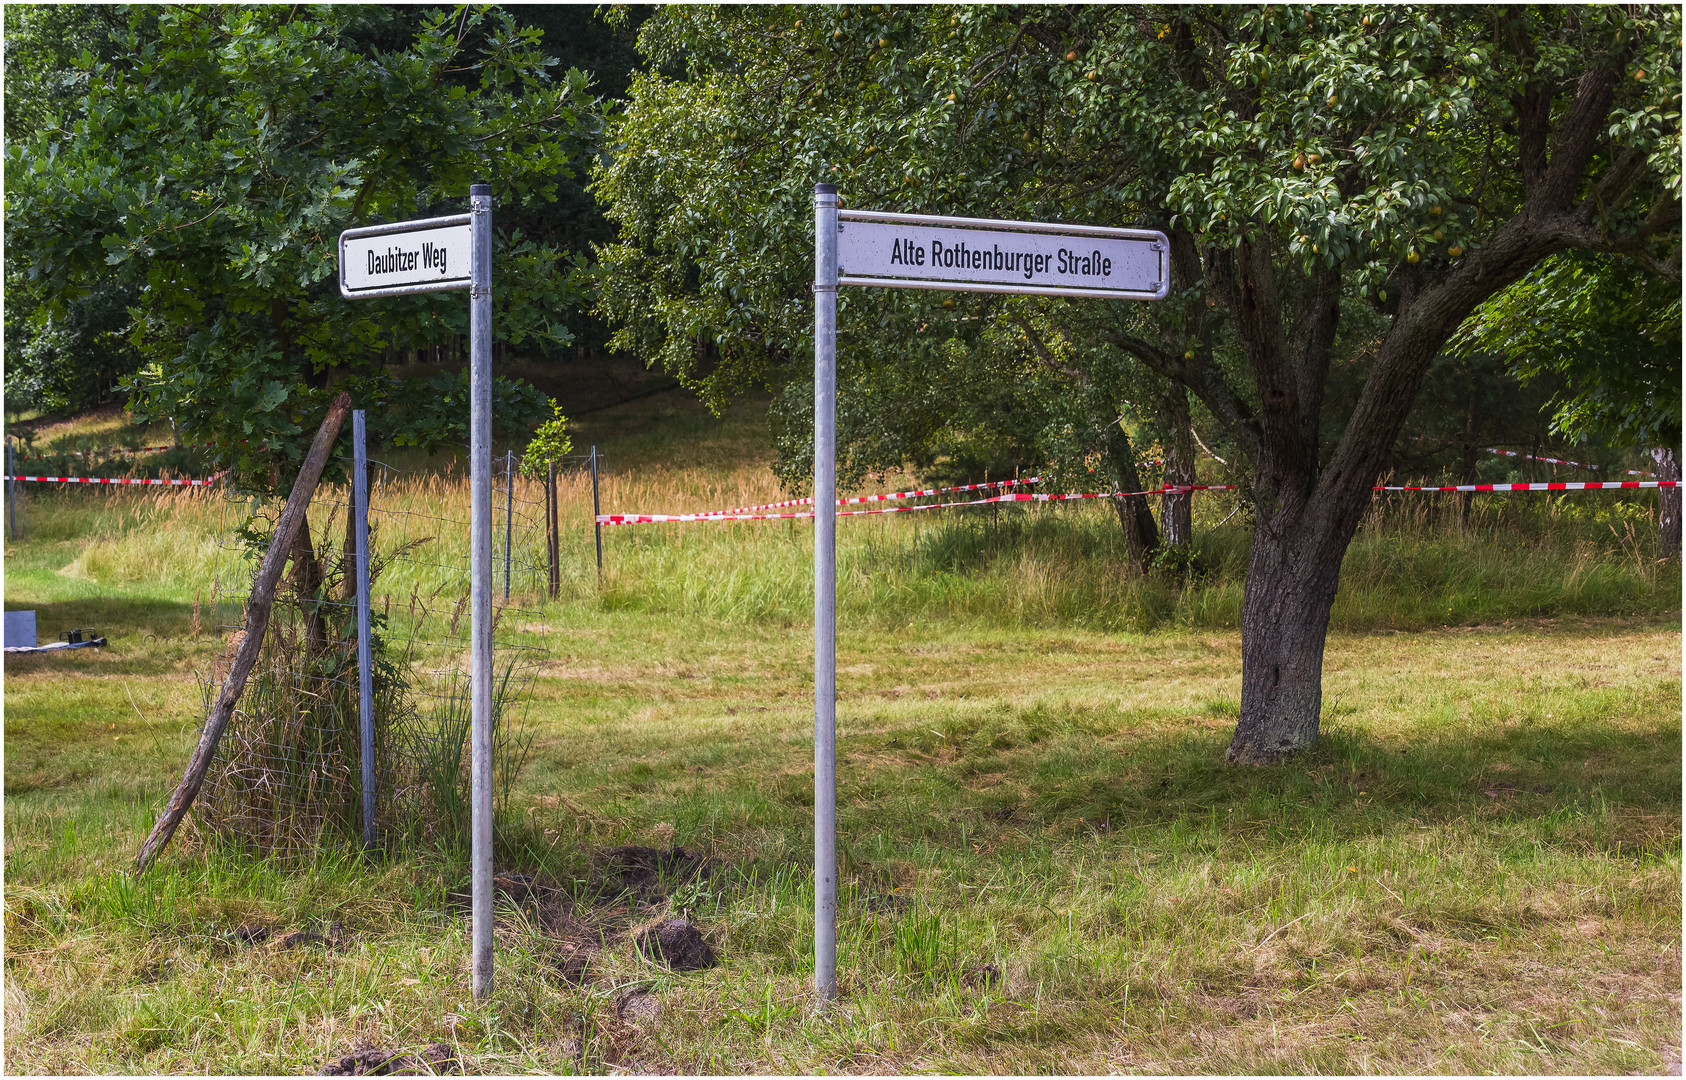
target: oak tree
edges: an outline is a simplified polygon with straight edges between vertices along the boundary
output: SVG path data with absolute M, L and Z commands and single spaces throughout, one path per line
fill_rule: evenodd
M 7 284 L 39 298 L 43 323 L 101 288 L 127 290 L 131 341 L 146 363 L 128 385 L 136 418 L 172 417 L 191 441 L 214 441 L 243 484 L 284 491 L 329 400 L 341 388 L 371 410 L 371 435 L 433 445 L 460 437 L 462 386 L 398 384 L 385 371 L 386 351 L 467 334 L 467 304 L 454 293 L 362 303 L 344 301 L 337 291 L 337 235 L 344 227 L 462 211 L 470 181 L 489 181 L 504 206 L 550 199 L 576 159 L 589 105 L 583 73 L 555 71 L 534 30 L 521 28 L 496 8 L 422 14 L 376 6 L 128 7 L 99 52 L 83 51 L 62 92 L 39 103 L 26 130 L 6 142 Z M 496 239 L 495 332 L 507 342 L 566 341 L 567 283 L 555 248 L 505 228 Z M 544 418 L 543 396 L 504 381 L 500 419 L 515 430 Z

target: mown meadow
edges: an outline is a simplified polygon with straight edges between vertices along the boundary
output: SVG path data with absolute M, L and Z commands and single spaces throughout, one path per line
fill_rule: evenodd
M 812 865 L 811 527 L 801 521 L 606 529 L 602 583 L 589 553 L 589 484 L 563 483 L 564 577 L 560 599 L 541 604 L 544 653 L 525 716 L 532 749 L 499 828 L 498 984 L 490 1002 L 471 1002 L 461 846 L 412 843 L 365 863 L 350 847 L 328 847 L 310 867 L 289 870 L 232 854 L 190 828 L 138 882 L 127 871 L 194 741 L 204 678 L 223 645 L 203 601 L 225 565 L 229 504 L 203 492 L 29 491 L 24 538 L 6 543 L 6 607 L 36 609 L 44 637 L 77 625 L 107 632 L 109 648 L 5 662 L 5 1066 L 12 1072 L 313 1072 L 361 1047 L 419 1055 L 442 1043 L 457 1066 L 481 1072 L 1655 1072 L 1679 1064 L 1681 899 L 1681 572 L 1654 558 L 1643 497 L 1490 498 L 1463 525 L 1450 497 L 1378 505 L 1347 558 L 1326 664 L 1323 738 L 1311 755 L 1268 769 L 1228 769 L 1222 759 L 1239 707 L 1239 605 L 1248 534 L 1226 495 L 1196 504 L 1199 550 L 1190 568 L 1143 577 L 1124 571 L 1116 521 L 1102 504 L 848 518 L 839 528 L 840 1002 L 821 1013 L 811 997 Z M 714 420 L 674 398 L 656 397 L 588 417 L 574 439 L 605 450 L 605 512 L 687 511 L 776 500 L 754 408 Z M 638 930 L 677 915 L 700 927 L 717 961 L 701 971 L 672 971 L 634 947 Z M 390 490 L 441 516 L 467 516 L 460 463 L 412 460 Z

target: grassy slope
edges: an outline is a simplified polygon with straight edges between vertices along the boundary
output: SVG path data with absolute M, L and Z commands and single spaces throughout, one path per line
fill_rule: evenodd
M 487 1071 L 740 1071 L 1613 1072 L 1656 1069 L 1680 1049 L 1680 581 L 1610 547 L 1503 532 L 1466 545 L 1419 523 L 1367 536 L 1343 597 L 1347 626 L 1329 645 L 1325 739 L 1309 758 L 1276 769 L 1228 770 L 1218 763 L 1237 709 L 1239 645 L 1222 575 L 1205 591 L 1122 583 L 1106 564 L 1104 517 L 1045 523 L 854 521 L 846 532 L 846 619 L 839 649 L 843 1004 L 827 1018 L 810 1016 L 811 656 L 800 577 L 805 535 L 786 525 L 610 533 L 610 588 L 601 600 L 582 573 L 546 618 L 555 630 L 532 710 L 538 741 L 501 841 L 500 867 L 539 873 L 541 903 L 502 909 L 498 993 L 484 1009 L 466 1000 L 466 933 L 448 894 L 464 882 L 460 860 L 421 852 L 366 870 L 328 857 L 316 871 L 284 875 L 229 861 L 188 838 L 139 886 L 120 876 L 187 755 L 213 639 L 190 634 L 207 522 L 185 501 L 112 499 L 42 506 L 27 542 L 8 548 L 6 604 L 112 633 L 111 650 L 6 663 L 6 1064 L 12 1071 L 309 1071 L 364 1040 L 394 1048 L 445 1039 Z M 581 426 L 628 473 L 609 486 L 621 509 L 683 509 L 773 496 L 760 475 L 742 468 L 754 430 L 737 421 L 720 435 L 688 410 L 655 398 Z M 691 912 L 722 955 L 719 967 L 675 975 L 638 958 L 625 932 L 676 909 Z M 706 853 L 712 872 L 619 897 L 597 853 L 627 841 Z M 309 928 L 333 919 L 349 931 L 337 949 L 240 945 L 235 927 Z M 1085 604 L 1133 601 L 1156 632 L 1081 624 Z M 1087 577 L 1047 583 L 1059 545 L 1091 553 Z M 587 952 L 593 973 L 577 985 L 557 970 Z M 1232 560 L 1234 542 L 1218 536 L 1211 557 Z M 1005 604 L 1042 582 L 1043 602 Z

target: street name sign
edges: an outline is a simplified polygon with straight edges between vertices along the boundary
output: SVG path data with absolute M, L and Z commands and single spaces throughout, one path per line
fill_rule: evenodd
M 340 292 L 347 299 L 471 288 L 473 244 L 471 214 L 451 216 L 348 229 L 340 234 Z
M 492 426 L 492 190 L 488 184 L 471 184 L 467 214 L 347 229 L 340 234 L 340 292 L 348 300 L 449 290 L 469 290 L 470 418 L 469 447 L 471 500 L 469 537 L 471 582 L 470 721 L 472 985 L 474 1001 L 485 1002 L 492 991 L 494 955 L 492 869 L 492 679 L 491 448 Z
M 836 437 L 837 291 L 841 285 L 1154 301 L 1169 295 L 1169 245 L 1164 233 L 1148 230 L 840 209 L 835 185 L 821 183 L 814 188 L 815 242 L 814 522 L 815 746 L 815 987 L 823 1003 L 835 1000 L 838 881 L 836 859 L 836 516 L 818 511 L 834 504 L 836 492 Z
M 867 286 L 1146 300 L 1164 299 L 1169 289 L 1168 242 L 1163 233 L 1150 230 L 848 210 L 838 210 L 838 285 Z

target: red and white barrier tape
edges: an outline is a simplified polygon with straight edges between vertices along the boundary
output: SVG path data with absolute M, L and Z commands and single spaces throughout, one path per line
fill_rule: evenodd
M 1596 471 L 1600 469 L 1599 465 L 1527 454 L 1519 451 L 1512 451 L 1489 447 L 1482 450 L 1496 455 L 1529 460 Z M 1625 471 L 1626 475 L 1647 476 L 1656 476 L 1652 472 L 1630 469 Z M 1423 436 L 1413 436 L 1419 441 L 1427 441 Z
M 1529 455 L 1520 452 L 1503 450 L 1495 448 L 1487 448 L 1489 452 L 1499 455 L 1510 457 L 1520 458 L 1596 471 L 1601 467 L 1594 464 L 1580 463 L 1562 459 Z M 1652 472 L 1640 470 L 1624 470 L 1626 475 L 1645 476 L 1656 476 Z
M 837 517 L 900 513 L 1002 503 L 1006 502 L 1079 500 L 1118 497 L 1119 493 L 1008 493 L 976 500 L 836 512 Z M 761 513 L 707 512 L 687 514 L 599 515 L 595 521 L 605 525 L 643 524 L 647 523 L 810 519 L 814 516 L 813 510 L 789 513 Z M 1234 490 L 1227 486 L 1180 485 L 1129 493 L 1137 495 L 1178 494 L 1201 490 Z M 979 484 L 950 490 L 974 490 L 987 485 Z
M 1552 482 L 1422 486 L 1411 485 L 1389 486 L 1376 486 L 1373 490 L 1386 491 L 1442 492 L 1566 491 L 1616 489 L 1675 488 L 1680 485 L 1678 481 L 1609 481 L 1605 482 Z
M 5 476 L 4 479 L 31 482 L 82 484 L 149 485 L 186 486 L 201 486 L 214 484 L 224 474 L 220 473 L 208 479 L 115 478 L 61 477 L 37 476 Z
M 1599 470 L 1599 465 L 1581 463 L 1560 459 L 1531 455 L 1516 451 L 1509 451 L 1496 448 L 1484 448 L 1489 452 L 1497 455 L 1531 460 L 1591 470 Z
M 882 501 L 893 501 L 965 491 L 1039 483 L 1040 477 L 1008 480 L 913 491 L 871 495 L 836 499 L 836 505 L 840 506 Z M 752 513 L 759 511 L 782 509 L 787 507 L 813 505 L 812 496 L 778 502 L 733 508 L 698 516 L 716 516 Z
M 977 500 L 837 512 L 837 517 L 898 513 L 1015 502 L 1036 502 L 1115 498 L 1123 494 L 1148 496 L 1206 491 L 1237 490 L 1233 485 L 1173 485 L 1131 493 L 1008 493 Z M 1427 486 L 1374 486 L 1375 491 L 1452 492 L 1556 491 L 1661 488 L 1677 488 L 1679 481 L 1611 481 L 1607 482 L 1561 482 Z M 811 510 L 788 513 L 708 512 L 684 514 L 603 514 L 596 517 L 596 522 L 605 525 L 620 525 L 681 522 L 715 522 L 810 519 L 815 515 Z M 795 501 L 783 505 L 801 505 Z M 973 489 L 986 485 L 970 485 Z

